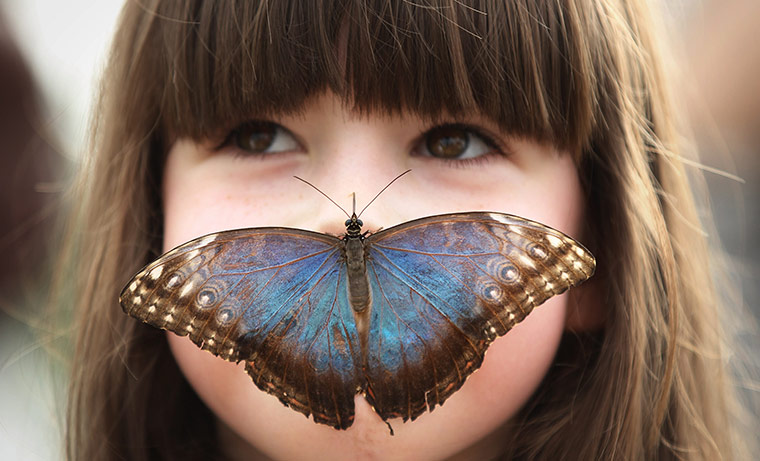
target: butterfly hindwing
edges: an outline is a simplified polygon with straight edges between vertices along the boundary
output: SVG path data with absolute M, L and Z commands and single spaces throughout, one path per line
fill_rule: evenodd
M 120 299 L 125 312 L 151 325 L 185 335 L 200 347 L 231 362 L 244 361 L 248 372 L 259 388 L 276 396 L 285 404 L 307 415 L 312 414 L 316 421 L 342 428 L 350 426 L 353 419 L 353 399 L 358 385 L 356 366 L 358 354 L 355 323 L 345 295 L 347 279 L 340 249 L 341 241 L 335 237 L 306 231 L 280 228 L 261 228 L 222 232 L 197 239 L 170 251 L 136 275 L 123 291 Z
M 545 300 L 588 278 L 593 272 L 595 263 L 590 253 L 567 236 L 540 224 L 510 215 L 495 213 L 464 213 L 428 217 L 402 224 L 368 237 L 366 244 L 369 248 L 367 264 L 373 295 L 367 369 L 369 384 L 368 398 L 383 419 L 398 417 L 414 419 L 425 411 L 443 403 L 482 362 L 485 350 L 496 337 L 503 335 Z
M 479 366 L 487 345 L 485 341 L 472 339 L 445 313 L 440 310 L 426 298 L 433 294 L 409 286 L 393 266 L 371 261 L 368 269 L 373 295 L 367 354 L 368 362 L 366 369 L 368 384 L 367 399 L 383 419 L 396 418 L 413 419 L 428 409 L 433 409 L 460 387 L 462 380 Z

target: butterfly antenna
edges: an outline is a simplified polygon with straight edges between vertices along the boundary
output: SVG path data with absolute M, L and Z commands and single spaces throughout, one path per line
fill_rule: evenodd
M 363 213 L 380 195 L 396 181 L 411 171 L 411 169 L 409 169 L 400 174 L 392 180 L 381 190 L 376 195 L 361 211 L 358 216 L 360 217 Z
M 351 217 L 344 209 L 331 198 L 315 186 L 309 182 L 297 176 L 294 176 L 294 178 L 299 180 L 310 186 L 314 189 L 321 194 L 337 207 L 350 219 Z M 355 197 L 354 199 L 354 209 L 355 207 Z

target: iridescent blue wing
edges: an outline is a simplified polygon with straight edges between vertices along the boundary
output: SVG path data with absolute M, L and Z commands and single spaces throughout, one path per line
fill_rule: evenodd
M 593 274 L 595 263 L 593 256 L 577 242 L 562 233 L 535 222 L 500 213 L 472 212 L 428 217 L 402 224 L 370 236 L 366 239 L 368 273 L 372 294 L 371 317 L 366 358 L 367 398 L 383 419 L 395 418 L 414 419 L 425 411 L 443 403 L 481 365 L 486 349 L 495 338 L 506 333 L 545 300 L 585 280 Z
M 258 228 L 223 232 L 202 237 L 175 248 L 147 266 L 128 283 L 119 299 L 126 313 L 156 327 L 189 336 L 194 343 L 220 357 L 233 362 L 245 361 L 247 371 L 259 388 L 278 397 L 283 403 L 307 415 L 312 414 L 315 421 L 339 428 L 350 427 L 354 416 L 354 395 L 361 384 L 356 366 L 360 356 L 355 323 L 346 295 L 346 271 L 341 248 L 343 242 L 336 237 L 300 230 L 281 228 Z

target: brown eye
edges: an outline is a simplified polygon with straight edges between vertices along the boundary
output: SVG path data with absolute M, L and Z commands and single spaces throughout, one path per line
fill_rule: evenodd
M 417 155 L 442 160 L 449 160 L 457 163 L 482 158 L 486 158 L 493 154 L 505 155 L 503 149 L 479 127 L 455 123 L 438 125 L 425 132 L 412 151 Z
M 276 133 L 276 129 L 274 125 L 270 123 L 260 122 L 252 122 L 238 128 L 234 141 L 237 146 L 245 150 L 253 152 L 262 152 L 267 150 L 272 144 L 275 138 Z
M 435 128 L 426 135 L 426 145 L 429 152 L 435 157 L 452 159 L 460 157 L 466 151 L 470 141 L 469 133 L 466 129 L 452 125 Z
M 275 123 L 263 121 L 251 121 L 244 124 L 235 129 L 231 135 L 229 143 L 248 153 L 257 154 L 267 154 L 295 150 L 299 148 L 299 144 L 288 130 Z

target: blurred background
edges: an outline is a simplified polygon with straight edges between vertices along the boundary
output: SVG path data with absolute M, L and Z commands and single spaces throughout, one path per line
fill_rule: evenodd
M 35 320 L 46 292 L 34 282 L 46 270 L 46 243 L 54 230 L 53 215 L 72 166 L 85 150 L 89 109 L 122 0 L 0 0 L 0 253 L 4 259 L 0 267 L 0 460 L 63 460 L 60 442 L 61 400 L 66 383 L 58 359 L 45 353 L 60 332 L 47 329 Z M 689 106 L 686 114 L 700 151 L 700 159 L 710 193 L 710 205 L 722 244 L 731 259 L 730 282 L 737 285 L 743 298 L 732 300 L 738 313 L 748 308 L 760 314 L 760 103 L 760 48 L 755 35 L 760 27 L 760 0 L 661 0 L 666 27 L 674 42 L 678 98 Z
M 66 384 L 63 359 L 55 353 L 61 342 L 62 328 L 51 328 L 41 315 L 47 289 L 36 282 L 50 266 L 46 262 L 48 242 L 55 239 L 55 211 L 73 164 L 85 148 L 89 106 L 122 0 L 0 0 L 0 254 L 3 258 L 0 268 L 0 460 L 64 460 L 61 441 L 62 405 Z

